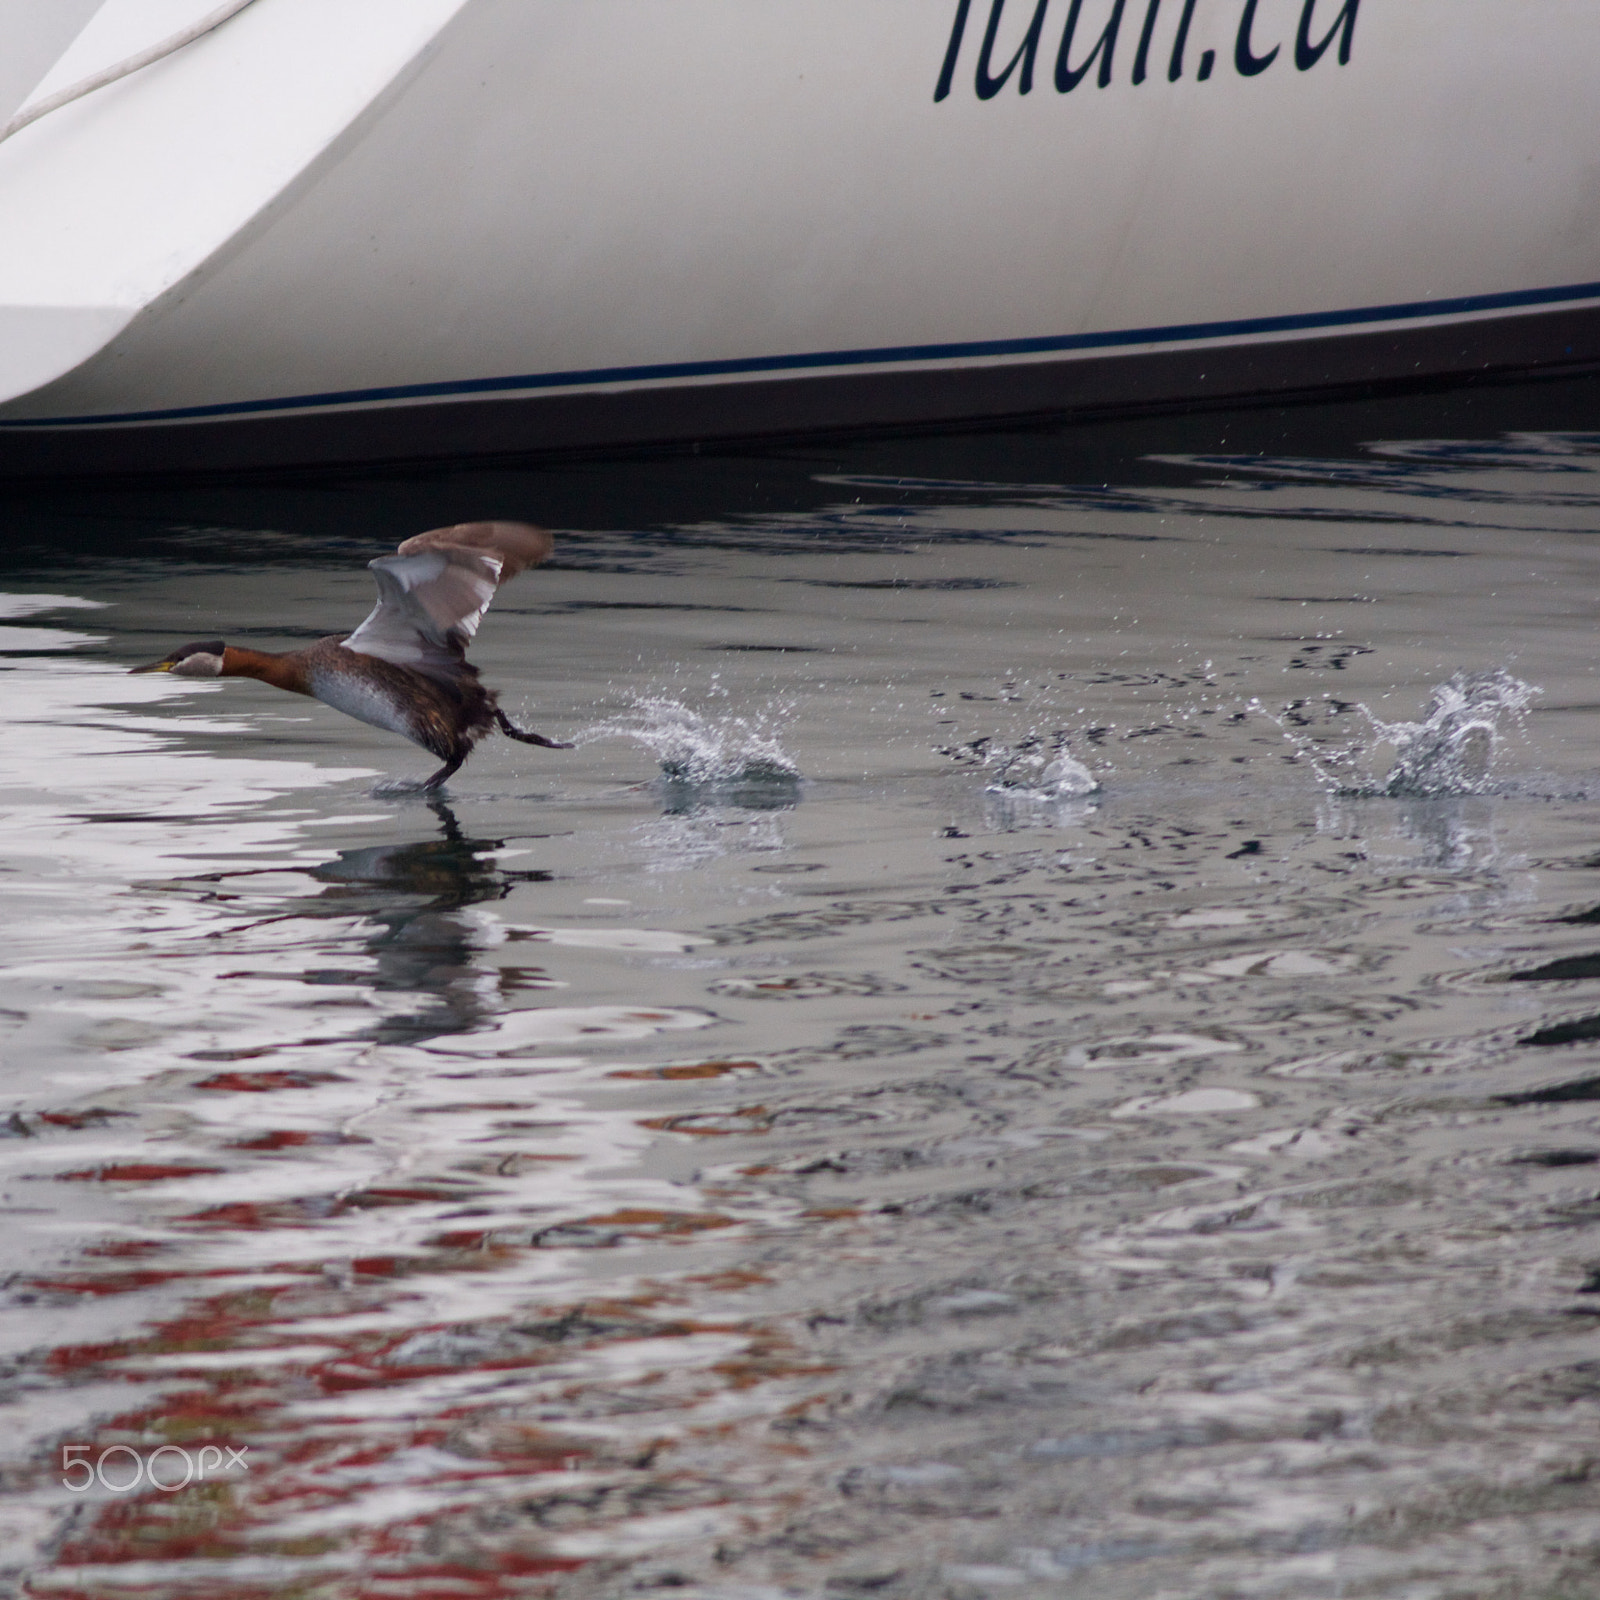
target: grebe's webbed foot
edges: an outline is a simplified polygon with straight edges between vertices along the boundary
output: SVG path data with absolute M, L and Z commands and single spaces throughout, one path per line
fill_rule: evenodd
M 437 791 L 464 763 L 467 754 L 463 753 L 449 761 L 425 781 L 422 787 L 425 792 Z
M 511 723 L 503 711 L 496 707 L 495 714 L 498 726 L 503 733 L 518 741 L 553 749 L 570 749 L 575 747 L 572 743 L 555 740 L 536 732 L 520 729 Z

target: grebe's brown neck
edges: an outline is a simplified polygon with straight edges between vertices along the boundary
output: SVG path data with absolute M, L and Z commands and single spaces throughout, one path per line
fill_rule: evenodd
M 220 675 L 252 678 L 285 690 L 309 696 L 313 693 L 303 652 L 275 653 L 228 645 L 222 653 Z

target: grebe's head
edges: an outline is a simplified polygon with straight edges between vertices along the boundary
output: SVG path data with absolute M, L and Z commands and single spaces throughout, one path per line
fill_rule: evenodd
M 190 678 L 207 678 L 221 676 L 225 643 L 219 639 L 183 645 L 158 661 L 130 669 L 133 674 L 162 672 Z

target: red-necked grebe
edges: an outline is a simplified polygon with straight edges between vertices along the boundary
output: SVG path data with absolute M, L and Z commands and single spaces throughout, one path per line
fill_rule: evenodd
M 434 791 L 459 769 L 478 741 L 495 729 L 521 741 L 554 749 L 572 746 L 513 726 L 464 654 L 500 583 L 549 557 L 554 541 L 546 531 L 524 523 L 490 521 L 463 524 L 424 532 L 401 543 L 396 554 L 370 561 L 379 591 L 378 605 L 352 634 L 328 636 L 303 649 L 279 654 L 231 646 L 219 640 L 185 644 L 157 662 L 131 669 L 133 673 L 165 672 L 182 677 L 249 677 L 314 698 L 361 721 L 403 735 L 445 762 L 423 785 Z

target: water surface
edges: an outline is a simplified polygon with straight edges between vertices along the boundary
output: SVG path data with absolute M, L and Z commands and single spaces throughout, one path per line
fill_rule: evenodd
M 1600 459 L 1593 386 L 1571 385 L 1300 412 L 353 483 L 47 491 L 12 496 L 0 589 L 0 818 L 8 944 L 0 995 L 4 1558 L 17 1593 L 98 1597 L 929 1596 L 1581 1597 L 1600 1581 L 1600 790 L 1593 626 Z M 558 559 L 504 591 L 473 652 L 513 716 L 578 748 L 488 743 L 435 801 L 405 787 L 434 761 L 386 734 L 261 686 L 128 678 L 125 667 L 200 637 L 278 648 L 355 624 L 371 602 L 365 560 L 433 523 L 519 513 L 558 527 Z M 163 1445 L 242 1450 L 242 1462 L 175 1492 L 114 1484 Z M 126 1449 L 84 1494 L 63 1486 L 63 1448 Z

